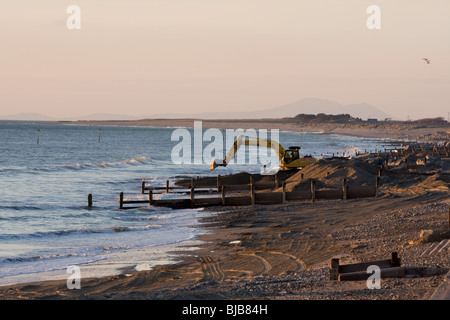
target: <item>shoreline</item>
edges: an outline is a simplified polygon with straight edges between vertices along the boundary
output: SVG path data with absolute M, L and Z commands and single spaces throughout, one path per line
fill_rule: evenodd
M 277 129 L 281 131 L 300 132 L 310 133 L 315 132 L 325 134 L 335 134 L 347 136 L 353 136 L 365 138 L 404 140 L 414 141 L 417 140 L 424 140 L 435 141 L 450 138 L 450 123 L 446 126 L 427 126 L 408 123 L 387 123 L 383 122 L 375 123 L 348 123 L 344 124 L 332 123 L 299 123 L 292 119 L 245 119 L 241 120 L 235 119 L 214 120 L 210 119 L 196 119 L 158 119 L 103 121 L 87 121 L 83 120 L 68 122 L 51 122 L 52 124 L 73 125 L 102 126 L 122 126 L 145 127 L 188 128 L 193 128 L 194 121 L 202 121 L 202 128 L 233 129 L 267 129 L 265 130 Z
M 144 248 L 125 250 L 110 254 L 103 259 L 94 262 L 90 262 L 77 265 L 83 278 L 93 278 L 97 279 L 118 276 L 143 271 L 149 271 L 161 266 L 166 266 L 179 263 L 184 253 L 196 250 L 202 242 L 197 240 L 197 236 L 192 239 L 183 240 L 179 242 Z M 11 286 L 19 286 L 34 283 L 43 283 L 51 281 L 66 281 L 69 276 L 66 269 L 55 269 L 46 271 L 9 276 L 0 279 L 0 289 Z

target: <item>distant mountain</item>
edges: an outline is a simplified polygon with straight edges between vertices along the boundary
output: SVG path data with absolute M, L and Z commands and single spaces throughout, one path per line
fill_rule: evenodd
M 34 113 L 22 113 L 18 114 L 1 116 L 0 114 L 0 120 L 9 120 L 28 121 L 55 121 L 56 119 L 45 115 Z
M 137 120 L 143 117 L 136 117 L 128 115 L 120 114 L 115 114 L 97 113 L 83 116 L 75 117 L 63 117 L 65 118 L 50 117 L 42 114 L 32 113 L 19 113 L 21 114 L 6 115 L 4 116 L 0 115 L 0 120 L 7 120 L 30 121 L 65 121 L 88 120 Z
M 69 119 L 61 119 L 64 120 L 137 120 L 142 118 L 143 117 L 138 117 L 122 114 L 114 114 L 98 113 L 94 113 L 96 114 L 92 114 L 84 116 L 76 117 L 72 117 Z
M 268 110 L 266 112 L 279 114 L 279 117 L 291 117 L 301 113 L 308 114 L 316 114 L 320 113 L 331 114 L 349 114 L 354 117 L 358 117 L 363 119 L 374 118 L 381 120 L 392 117 L 390 115 L 366 103 L 343 105 L 333 101 L 314 98 L 306 98 L 293 103 L 288 104 Z
M 202 119 L 247 119 L 276 118 L 293 117 L 301 113 L 308 114 L 316 114 L 320 113 L 331 114 L 346 114 L 363 119 L 374 118 L 381 120 L 392 117 L 388 114 L 383 112 L 371 105 L 364 103 L 357 104 L 343 105 L 333 101 L 314 98 L 306 98 L 295 102 L 269 109 L 254 111 L 230 112 L 181 113 L 152 114 L 139 117 L 122 114 L 115 114 L 97 113 L 78 117 L 56 118 L 34 113 L 23 113 L 14 115 L 0 116 L 0 119 L 7 120 L 53 121 L 62 120 L 70 121 L 79 120 L 129 120 L 166 118 L 167 119 L 193 118 Z
M 247 119 L 270 118 L 276 118 L 293 117 L 301 113 L 308 114 L 315 114 L 319 113 L 332 114 L 349 114 L 354 117 L 358 117 L 364 120 L 371 118 L 375 118 L 381 120 L 392 117 L 390 115 L 378 109 L 371 105 L 365 103 L 357 104 L 343 105 L 333 101 L 314 98 L 306 98 L 295 102 L 269 109 L 249 112 L 213 112 L 190 114 L 174 114 L 170 113 L 164 114 L 156 114 L 145 116 L 145 118 L 188 118 L 211 119 Z

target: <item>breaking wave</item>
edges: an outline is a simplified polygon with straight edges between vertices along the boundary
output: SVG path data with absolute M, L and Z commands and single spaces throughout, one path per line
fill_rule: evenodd
M 69 165 L 65 165 L 64 168 L 68 169 L 77 170 L 93 168 L 109 168 L 107 167 L 116 168 L 123 168 L 129 166 L 139 165 L 148 163 L 147 157 L 143 156 L 141 157 L 137 157 L 130 159 L 122 161 L 114 162 L 89 163 L 82 164 L 78 163 L 77 163 Z
M 160 225 L 156 225 L 150 224 L 151 225 L 139 226 L 132 226 L 128 227 L 122 226 L 115 226 L 106 228 L 92 229 L 88 229 L 84 228 L 76 229 L 60 230 L 43 232 L 39 232 L 28 234 L 0 234 L 0 238 L 5 240 L 10 239 L 30 239 L 35 238 L 54 237 L 65 236 L 75 234 L 89 234 L 110 233 L 114 233 L 127 232 L 147 230 L 149 229 L 162 227 Z

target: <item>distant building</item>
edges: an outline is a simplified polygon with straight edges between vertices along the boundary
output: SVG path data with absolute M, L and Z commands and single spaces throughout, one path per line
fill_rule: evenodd
M 368 118 L 367 121 L 369 123 L 377 123 L 378 121 L 378 119 L 374 118 Z

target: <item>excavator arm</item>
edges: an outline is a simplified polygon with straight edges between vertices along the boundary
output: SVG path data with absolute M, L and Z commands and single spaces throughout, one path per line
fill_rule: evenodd
M 258 138 L 241 135 L 239 135 L 227 153 L 223 160 L 213 159 L 210 165 L 210 171 L 214 171 L 215 168 L 219 166 L 226 166 L 235 156 L 238 150 L 242 145 L 251 146 L 255 146 L 269 148 L 273 149 L 276 154 L 281 161 L 285 153 L 285 149 L 278 143 L 274 141 L 266 139 L 262 139 Z

